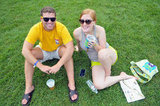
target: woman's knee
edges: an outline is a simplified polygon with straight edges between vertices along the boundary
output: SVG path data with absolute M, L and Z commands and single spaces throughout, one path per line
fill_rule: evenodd
M 105 59 L 110 57 L 110 54 L 107 49 L 101 49 L 98 53 L 98 58 L 101 60 Z
M 103 82 L 98 82 L 94 81 L 93 83 L 96 89 L 97 88 L 99 90 L 104 89 L 104 85 Z
M 98 59 L 100 60 L 104 60 L 111 59 L 116 60 L 117 56 L 116 52 L 113 50 L 109 48 L 105 48 L 107 49 L 103 49 L 98 52 Z

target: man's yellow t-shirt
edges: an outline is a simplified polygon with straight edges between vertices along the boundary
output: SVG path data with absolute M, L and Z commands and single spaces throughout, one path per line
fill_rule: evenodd
M 61 23 L 56 21 L 54 29 L 51 31 L 46 31 L 43 27 L 43 26 L 42 22 L 40 22 L 34 25 L 30 30 L 25 40 L 32 44 L 35 44 L 36 41 L 39 40 L 39 44 L 42 49 L 46 51 L 53 51 L 55 50 L 60 46 L 64 44 L 64 45 L 73 40 L 72 39 L 72 38 L 66 27 Z

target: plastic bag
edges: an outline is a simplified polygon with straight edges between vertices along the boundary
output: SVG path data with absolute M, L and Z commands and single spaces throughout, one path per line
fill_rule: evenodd
M 131 65 L 130 69 L 135 77 L 137 77 L 139 82 L 144 83 L 145 83 L 149 82 L 156 73 L 158 73 L 158 71 L 157 66 L 156 66 L 151 63 L 146 59 L 142 60 L 138 62 L 131 61 L 130 63 Z

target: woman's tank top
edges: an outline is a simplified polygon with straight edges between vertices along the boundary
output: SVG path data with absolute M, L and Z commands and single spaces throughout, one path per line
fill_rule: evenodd
M 80 42 L 80 47 L 84 50 L 86 51 L 88 56 L 91 61 L 98 61 L 98 53 L 95 49 L 94 47 L 90 48 L 87 50 L 86 46 L 85 48 L 85 43 L 86 37 L 83 31 L 82 30 L 81 28 L 82 38 Z M 98 37 L 97 39 L 96 36 L 96 29 L 94 25 L 94 28 L 93 32 L 94 30 L 93 37 L 94 35 L 97 41 L 98 45 L 99 43 Z M 109 45 L 106 41 L 106 48 L 110 47 L 109 46 Z

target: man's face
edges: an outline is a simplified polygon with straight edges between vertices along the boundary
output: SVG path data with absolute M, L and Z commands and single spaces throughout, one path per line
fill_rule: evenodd
M 45 30 L 48 31 L 54 30 L 53 29 L 55 25 L 56 20 L 54 19 L 56 18 L 54 13 L 43 13 L 43 18 L 41 18 L 41 21 Z

